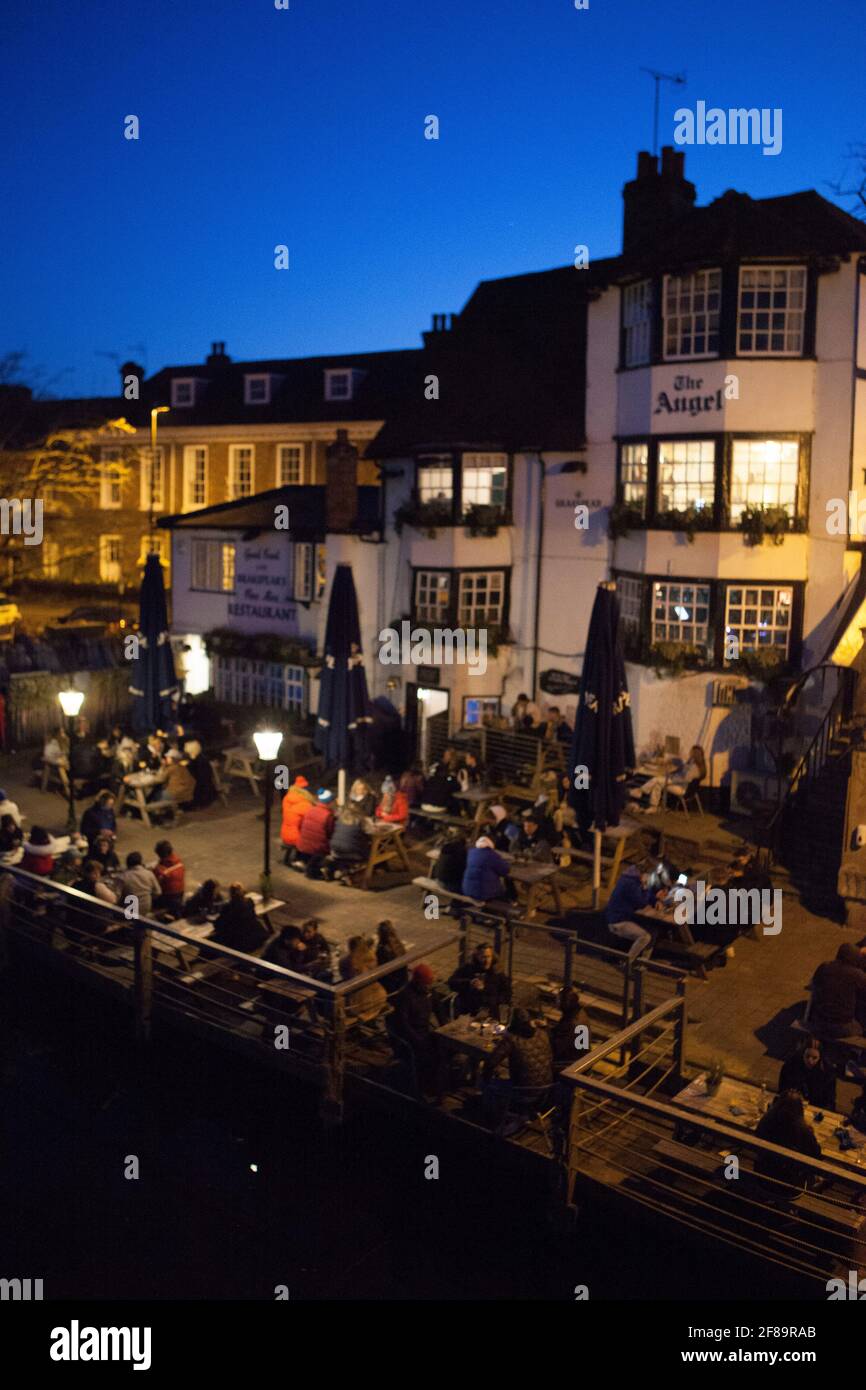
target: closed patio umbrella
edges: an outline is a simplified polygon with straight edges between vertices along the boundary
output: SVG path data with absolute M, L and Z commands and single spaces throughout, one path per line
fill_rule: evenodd
M 634 739 L 619 625 L 619 606 L 614 582 L 606 582 L 598 586 L 592 611 L 581 676 L 575 727 L 569 762 L 570 780 L 569 802 L 574 807 L 581 831 L 593 830 L 593 906 L 598 907 L 602 832 L 609 826 L 617 826 L 626 798 L 626 780 L 635 763 Z M 581 775 L 575 787 L 575 772 L 586 768 L 586 775 Z
M 158 555 L 152 552 L 147 557 L 140 593 L 140 608 L 137 658 L 133 662 L 129 689 L 133 699 L 131 718 L 134 732 L 145 733 L 167 727 L 172 715 L 172 697 L 177 694 L 178 687 L 168 629 L 167 608 L 162 568 Z
M 351 568 L 348 564 L 339 564 L 336 569 L 332 586 L 327 618 L 314 745 L 323 756 L 327 767 L 335 767 L 342 771 L 359 761 L 371 720 L 369 699 L 361 649 L 358 604 Z

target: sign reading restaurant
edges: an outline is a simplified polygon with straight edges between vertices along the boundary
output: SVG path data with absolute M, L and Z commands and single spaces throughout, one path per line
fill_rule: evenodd
M 288 540 L 277 539 L 265 542 L 238 543 L 236 556 L 235 594 L 227 602 L 228 625 L 248 631 L 299 633 L 297 605 L 291 600 L 291 560 Z
M 674 377 L 667 390 L 658 390 L 653 415 L 687 415 L 691 417 L 710 412 L 723 411 L 725 399 L 737 399 L 739 394 L 737 376 L 725 376 L 723 386 L 706 389 L 704 377 L 695 377 L 685 374 L 679 374 Z

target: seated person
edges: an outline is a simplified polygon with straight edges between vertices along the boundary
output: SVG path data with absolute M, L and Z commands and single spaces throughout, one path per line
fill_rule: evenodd
M 457 827 L 449 827 L 448 834 L 440 849 L 434 865 L 434 876 L 437 882 L 450 892 L 462 893 L 462 887 L 467 861 L 467 844 Z
M 263 954 L 262 959 L 298 973 L 306 973 L 308 960 L 307 949 L 301 938 L 300 928 L 294 925 L 287 925 L 282 928 L 278 937 L 270 943 Z
M 329 853 L 334 826 L 333 794 L 328 788 L 320 788 L 314 803 L 308 807 L 300 822 L 296 851 L 290 867 L 300 870 L 305 869 L 308 877 L 321 877 L 321 867 Z
M 443 1079 L 443 1065 L 436 1042 L 436 1022 L 433 1009 L 432 990 L 435 977 L 431 967 L 423 961 L 415 967 L 408 982 L 396 998 L 394 1015 L 388 1021 L 388 1031 L 411 1050 L 421 1088 L 437 1097 L 441 1095 Z
M 561 742 L 569 742 L 572 736 L 572 730 L 562 716 L 558 706 L 553 705 L 548 707 L 543 725 L 543 737 L 548 740 L 553 740 Z
M 219 883 L 212 877 L 203 882 L 199 888 L 188 897 L 184 905 L 183 914 L 189 921 L 201 924 L 217 913 L 219 908 L 224 902 Z
M 531 701 L 527 693 L 520 693 L 511 711 L 513 726 L 516 732 L 524 732 L 527 726 L 526 721 L 528 716 L 530 729 L 540 724 L 541 720 L 541 709 L 535 702 Z
M 315 797 L 309 790 L 308 779 L 298 774 L 282 799 L 281 840 L 284 846 L 284 862 L 289 866 L 297 853 L 301 823 L 308 810 L 315 802 Z
M 306 955 L 306 973 L 319 977 L 327 975 L 330 969 L 331 946 L 318 930 L 321 924 L 320 918 L 312 917 L 302 921 L 300 932 L 300 939 L 304 946 Z
M 11 813 L 4 813 L 0 819 L 0 865 L 9 866 L 19 863 L 23 857 L 23 832 Z
M 571 985 L 561 991 L 559 1001 L 560 1017 L 553 1026 L 550 1033 L 553 1055 L 554 1067 L 559 1070 L 582 1058 L 591 1046 L 590 1020 L 582 1005 L 578 990 Z M 576 1046 L 583 1039 L 583 1035 L 578 1035 L 578 1028 L 586 1028 L 586 1047 Z
M 509 890 L 505 882 L 509 872 L 509 865 L 494 848 L 492 840 L 486 836 L 481 836 L 469 850 L 461 888 L 462 894 L 481 902 L 493 902 L 510 903 Z
M 381 786 L 380 801 L 375 810 L 375 818 L 390 823 L 407 824 L 409 816 L 409 805 L 405 794 L 397 789 L 392 778 L 388 775 L 383 781 Z
M 6 815 L 11 815 L 17 826 L 21 827 L 21 815 L 18 805 L 10 798 L 5 790 L 0 789 L 0 821 Z
M 510 853 L 521 829 L 520 825 L 510 818 L 505 807 L 500 804 L 493 804 L 490 808 L 484 823 L 485 832 L 493 842 L 495 849 L 501 853 Z
M 70 744 L 69 755 L 70 773 L 74 780 L 89 783 L 96 782 L 105 771 L 102 756 L 96 744 L 87 731 L 77 732 Z
M 109 904 L 116 904 L 117 896 L 112 890 L 102 879 L 102 867 L 95 859 L 88 859 L 83 862 L 80 877 L 70 885 L 78 891 L 89 895 Z
M 53 767 L 64 768 L 68 767 L 69 739 L 64 729 L 58 728 L 47 737 L 44 743 L 42 757 L 43 763 Z
M 805 1118 L 802 1096 L 793 1091 L 786 1091 L 776 1097 L 772 1105 L 758 1123 L 755 1132 L 758 1138 L 816 1159 L 821 1158 L 821 1148 L 812 1128 Z M 756 1173 L 773 1181 L 773 1195 L 780 1200 L 789 1195 L 781 1184 L 803 1189 L 809 1169 L 796 1162 L 768 1152 L 762 1151 L 756 1154 L 754 1169 Z
M 643 810 L 651 813 L 659 809 L 663 793 L 666 789 L 683 794 L 691 782 L 701 782 L 706 779 L 707 771 L 703 750 L 698 744 L 691 748 L 688 761 L 683 763 L 680 759 L 669 775 L 658 775 L 649 778 L 638 787 L 629 788 L 629 798 L 642 804 L 635 806 L 632 810 Z
M 348 941 L 348 954 L 340 961 L 340 974 L 345 981 L 355 979 L 377 968 L 377 961 L 370 941 L 362 936 L 355 936 Z M 369 1019 L 379 1014 L 387 1001 L 386 991 L 380 982 L 374 981 L 369 985 L 350 994 L 347 1001 L 347 1013 L 363 1019 Z
M 121 906 L 126 906 L 126 898 L 131 897 L 137 900 L 139 918 L 152 916 L 154 902 L 161 892 L 159 882 L 152 871 L 144 865 L 142 854 L 136 850 L 126 855 L 126 867 L 121 873 L 114 876 L 112 883 L 116 891 Z
M 155 845 L 157 861 L 153 866 L 153 871 L 160 885 L 160 893 L 154 904 L 156 908 L 177 917 L 182 916 L 185 881 L 185 866 L 169 841 L 162 840 Z
M 818 1109 L 836 1111 L 836 1073 L 824 1054 L 821 1042 L 816 1038 L 810 1038 L 801 1042 L 793 1054 L 787 1058 L 781 1069 L 778 1086 L 778 1092 L 795 1091 L 809 1104 Z
M 100 863 L 104 875 L 116 872 L 120 866 L 120 861 L 114 849 L 114 838 L 109 831 L 100 831 L 96 836 L 89 849 L 88 857 Z
M 184 744 L 183 751 L 188 760 L 187 766 L 189 774 L 193 777 L 195 789 L 191 804 L 192 809 L 203 809 L 209 806 L 216 800 L 218 795 L 212 767 L 209 760 L 204 756 L 201 743 L 196 740 L 191 740 Z
M 376 804 L 376 796 L 369 784 L 363 778 L 358 778 L 353 781 L 349 791 L 348 802 L 360 809 L 364 817 L 372 817 Z
M 139 751 L 139 769 L 156 772 L 161 768 L 164 760 L 165 746 L 163 739 L 154 733 L 148 736 L 145 747 Z
M 538 863 L 551 863 L 553 858 L 551 848 L 556 841 L 556 834 L 549 820 L 543 817 L 533 808 L 523 813 L 520 831 L 513 844 L 513 853 L 525 856 Z
M 340 812 L 333 830 L 330 845 L 330 855 L 324 867 L 325 878 L 340 878 L 368 860 L 370 846 L 370 838 L 364 827 L 365 816 L 360 804 L 349 800 Z
M 527 1010 L 521 1007 L 516 1007 L 506 1032 L 485 1064 L 482 1073 L 486 1080 L 491 1078 L 500 1064 L 507 1059 L 510 1079 L 513 1085 L 521 1087 L 545 1087 L 553 1084 L 553 1059 L 549 1035 L 543 1026 L 535 1027 Z
M 106 831 L 115 837 L 117 828 L 115 809 L 115 798 L 112 792 L 106 789 L 99 792 L 92 804 L 84 812 L 81 819 L 81 831 L 91 847 L 98 834 Z
M 469 960 L 455 970 L 449 980 L 449 986 L 457 995 L 455 1010 L 458 1015 L 465 1014 L 475 1015 L 483 1008 L 487 1009 L 491 1017 L 498 1020 L 500 1016 L 500 1009 L 511 1002 L 511 987 L 508 978 L 498 967 L 498 963 L 492 948 L 485 942 L 476 947 Z
M 376 947 L 376 961 L 379 966 L 393 962 L 406 954 L 406 949 L 390 919 L 383 919 L 377 926 L 378 941 Z M 404 969 L 391 973 L 384 982 L 387 994 L 391 994 L 404 987 L 407 981 L 407 973 Z
M 81 849 L 74 845 L 70 846 L 56 858 L 54 868 L 51 875 L 51 881 L 67 886 L 71 886 L 81 877 L 83 864 L 88 855 L 86 851 Z
M 268 931 L 257 917 L 252 901 L 246 896 L 244 886 L 239 882 L 233 882 L 229 887 L 229 899 L 217 916 L 213 933 L 210 939 L 213 943 L 226 946 L 237 951 L 253 953 L 267 940 Z
M 636 865 L 629 865 L 617 881 L 603 910 L 605 921 L 610 934 L 628 944 L 627 960 L 632 961 L 642 954 L 651 952 L 654 940 L 651 932 L 631 919 L 633 914 L 664 896 L 666 890 L 652 884 L 650 874 L 639 870 Z
M 30 873 L 45 877 L 50 877 L 54 868 L 55 855 L 59 852 L 57 843 L 49 832 L 41 826 L 33 825 L 28 838 L 22 843 L 23 852 L 19 868 Z
M 165 799 L 170 799 L 177 805 L 183 807 L 191 806 L 196 796 L 196 782 L 180 749 L 168 749 L 164 766 L 156 775 L 162 786 L 162 794 Z
M 812 981 L 812 996 L 809 1025 L 819 1038 L 830 1039 L 852 1036 L 862 1036 L 864 1032 L 863 1019 L 866 1014 L 866 972 L 863 968 L 863 958 L 855 946 L 844 942 L 838 949 L 835 960 L 821 964 L 817 969 Z
M 421 804 L 424 782 L 424 777 L 422 769 L 418 763 L 414 763 L 411 768 L 401 774 L 398 783 L 398 789 L 406 795 L 407 803 L 410 809 Z
M 466 791 L 473 787 L 481 786 L 484 781 L 485 771 L 476 753 L 469 749 L 464 756 L 463 765 L 457 770 L 457 777 L 461 791 Z

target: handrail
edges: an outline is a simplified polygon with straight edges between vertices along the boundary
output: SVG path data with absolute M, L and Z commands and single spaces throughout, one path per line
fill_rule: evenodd
M 775 843 L 784 812 L 799 794 L 803 785 L 815 780 L 830 759 L 829 746 L 841 722 L 850 715 L 858 674 L 850 668 L 823 661 L 806 672 L 791 686 L 779 708 L 779 714 L 788 717 L 792 711 L 792 698 L 800 693 L 808 680 L 818 671 L 834 670 L 840 677 L 839 687 L 810 743 L 789 775 L 779 775 L 779 795 L 777 805 L 767 825 Z M 783 790 L 785 780 L 788 784 Z

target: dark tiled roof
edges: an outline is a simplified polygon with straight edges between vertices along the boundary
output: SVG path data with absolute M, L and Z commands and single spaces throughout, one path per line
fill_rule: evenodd
M 324 485 L 293 485 L 266 490 L 244 498 L 161 518 L 157 525 L 169 529 L 198 529 L 261 530 L 274 528 L 275 508 L 281 505 L 289 508 L 289 534 L 294 538 L 324 537 L 327 529 L 326 510 L 326 489 Z M 378 527 L 381 491 L 378 487 L 362 486 L 358 488 L 358 515 L 356 531 L 367 535 Z
M 691 208 L 661 240 L 641 244 L 619 259 L 619 270 L 625 274 L 692 264 L 741 260 L 749 258 L 796 257 L 820 259 L 844 256 L 866 250 L 866 225 L 811 190 L 762 200 L 730 190 L 706 206 Z
M 27 388 L 0 385 L 0 448 L 13 449 L 26 449 L 42 442 L 55 431 L 97 428 L 110 420 L 125 415 L 122 401 L 118 398 L 34 399 Z

